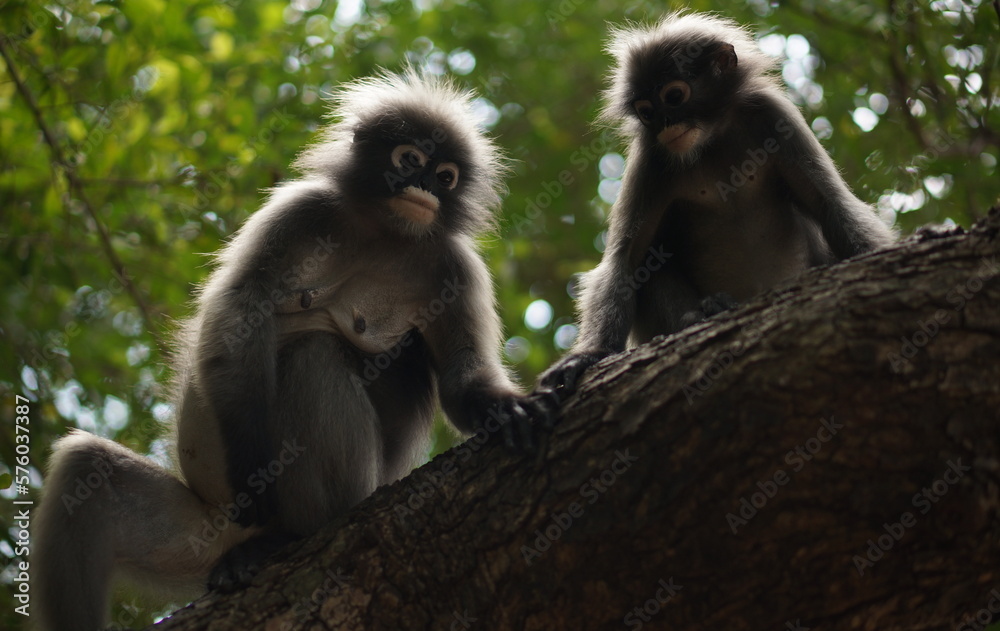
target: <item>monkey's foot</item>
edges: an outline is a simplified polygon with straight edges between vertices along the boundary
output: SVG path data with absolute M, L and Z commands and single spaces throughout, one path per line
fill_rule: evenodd
M 713 316 L 736 307 L 739 303 L 728 294 L 724 292 L 720 292 L 706 297 L 701 302 L 698 309 L 690 310 L 682 316 L 680 322 L 682 328 L 686 328 Z
M 540 377 L 537 392 L 551 392 L 555 397 L 555 402 L 560 405 L 577 389 L 579 379 L 590 367 L 611 354 L 605 351 L 595 351 L 582 353 L 572 353 L 563 357 Z
M 612 353 L 604 351 L 596 351 L 584 353 L 572 353 L 565 356 L 539 377 L 538 387 L 521 402 L 521 415 L 515 415 L 512 419 L 512 424 L 522 432 L 535 432 L 539 428 L 547 430 L 554 426 L 555 419 L 563 403 L 576 391 L 579 380 L 590 367 Z
M 929 224 L 919 228 L 915 231 L 918 241 L 922 242 L 933 239 L 944 238 L 963 234 L 966 232 L 961 225 Z
M 216 564 L 210 573 L 207 586 L 209 590 L 217 590 L 224 593 L 231 593 L 250 584 L 253 578 L 267 563 L 268 559 L 285 546 L 299 537 L 285 533 L 268 533 L 251 539 L 236 546 L 227 551 Z

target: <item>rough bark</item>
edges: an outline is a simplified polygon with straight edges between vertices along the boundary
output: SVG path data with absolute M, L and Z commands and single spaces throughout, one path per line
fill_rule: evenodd
M 967 233 L 909 240 L 894 249 L 807 273 L 778 292 L 694 328 L 601 362 L 563 408 L 560 421 L 536 456 L 511 455 L 498 440 L 471 440 L 365 500 L 348 518 L 290 550 L 285 560 L 264 570 L 248 590 L 226 597 L 212 593 L 156 627 L 166 629 L 594 629 L 632 628 L 669 629 L 948 629 L 1000 619 L 1000 522 L 998 515 L 1000 415 L 1000 211 Z

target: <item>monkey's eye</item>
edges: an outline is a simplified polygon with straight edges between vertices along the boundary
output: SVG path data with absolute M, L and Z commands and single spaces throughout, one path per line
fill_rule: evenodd
M 674 81 L 667 84 L 661 89 L 660 96 L 663 103 L 670 107 L 676 107 L 686 102 L 690 97 L 691 91 L 689 86 L 686 82 L 680 81 Z
M 428 157 L 420 149 L 413 145 L 400 145 L 395 147 L 392 153 L 391 158 L 393 165 L 397 168 L 421 168 L 427 163 Z
M 445 190 L 453 190 L 457 185 L 459 177 L 459 170 L 458 166 L 452 163 L 443 163 L 437 167 L 436 172 L 437 181 Z
M 647 100 L 641 100 L 636 102 L 632 105 L 635 111 L 640 120 L 643 124 L 648 124 L 652 123 L 654 115 L 654 109 L 652 103 Z

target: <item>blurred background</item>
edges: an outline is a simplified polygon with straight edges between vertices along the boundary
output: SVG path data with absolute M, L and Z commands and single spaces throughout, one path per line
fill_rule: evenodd
M 574 338 L 573 276 L 594 267 L 602 254 L 606 214 L 619 189 L 624 153 L 612 135 L 592 126 L 609 63 L 603 48 L 610 23 L 654 20 L 673 9 L 713 10 L 750 26 L 764 51 L 778 59 L 788 91 L 857 194 L 907 234 L 928 221 L 969 225 L 1000 196 L 1000 89 L 998 83 L 998 8 L 987 1 L 725 0 L 678 3 L 610 0 L 341 0 L 162 0 L 0 1 L 0 312 L 0 493 L 7 500 L 37 499 L 51 441 L 73 427 L 108 436 L 165 463 L 171 410 L 165 395 L 171 332 L 191 311 L 191 292 L 208 272 L 208 256 L 259 206 L 265 189 L 294 175 L 287 165 L 324 123 L 324 96 L 345 80 L 410 63 L 477 90 L 476 116 L 515 162 L 498 233 L 482 242 L 495 277 L 506 332 L 505 357 L 527 386 Z M 25 618 L 15 613 L 20 553 L 14 505 L 6 500 L 0 510 L 1 626 L 21 629 Z M 138 627 L 157 613 L 126 593 L 115 608 L 116 625 Z M 457 437 L 439 422 L 434 452 L 450 447 Z M 30 434 L 16 434 L 15 416 L 28 409 Z M 28 467 L 15 470 L 19 453 Z

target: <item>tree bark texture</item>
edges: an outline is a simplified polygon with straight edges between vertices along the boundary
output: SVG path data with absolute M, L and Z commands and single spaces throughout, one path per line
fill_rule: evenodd
M 263 570 L 249 589 L 231 596 L 210 594 L 155 627 L 164 629 L 371 630 L 448 629 L 977 629 L 1000 620 L 1000 264 L 1000 212 L 995 210 L 966 234 L 935 234 L 910 239 L 890 250 L 809 272 L 767 296 L 680 333 L 607 359 L 590 371 L 535 455 L 511 455 L 497 439 L 476 436 L 363 502 L 347 518 L 289 550 L 280 562 Z

